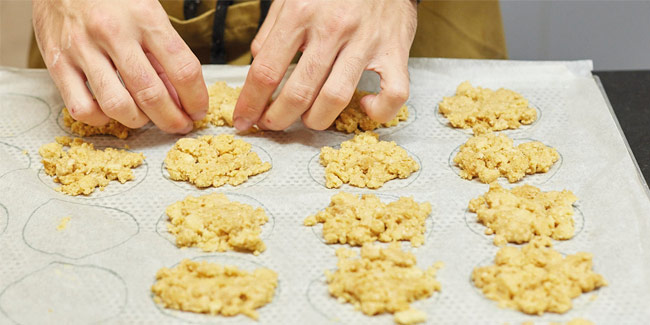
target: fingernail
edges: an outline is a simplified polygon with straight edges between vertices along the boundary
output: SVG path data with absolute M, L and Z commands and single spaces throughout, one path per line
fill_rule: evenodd
M 244 131 L 247 130 L 251 128 L 253 124 L 249 119 L 242 117 L 238 117 L 234 119 L 234 123 L 233 123 L 235 128 L 240 131 Z
M 202 111 L 195 113 L 191 114 L 190 117 L 195 121 L 202 120 L 207 114 L 207 110 L 202 110 Z
M 192 131 L 194 127 L 194 126 L 193 122 L 190 122 L 186 128 L 181 131 L 182 134 L 186 134 Z

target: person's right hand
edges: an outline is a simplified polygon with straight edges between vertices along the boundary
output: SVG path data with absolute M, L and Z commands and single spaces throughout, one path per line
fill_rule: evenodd
M 205 117 L 208 106 L 208 96 L 199 61 L 172 26 L 164 10 L 157 0 L 33 0 L 33 23 L 37 41 L 47 67 L 72 117 L 87 124 L 98 126 L 106 124 L 110 117 L 131 128 L 139 128 L 151 120 L 162 130 L 172 133 L 188 133 L 194 128 L 192 121 Z M 95 101 L 85 84 L 86 79 L 95 97 Z M 123 87 L 116 70 L 124 83 Z

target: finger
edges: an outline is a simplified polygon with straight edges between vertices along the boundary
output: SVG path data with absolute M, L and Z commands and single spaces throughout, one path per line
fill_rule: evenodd
M 149 61 L 140 45 L 135 42 L 126 44 L 122 44 L 122 48 L 118 51 L 109 48 L 109 54 L 117 68 L 128 90 L 138 107 L 162 130 L 171 133 L 188 133 L 193 129 L 193 125 L 192 121 L 176 104 L 160 78 Z
M 139 128 L 146 124 L 149 120 L 145 114 L 137 107 L 131 96 L 119 80 L 114 66 L 105 55 L 98 50 L 92 47 L 85 47 L 80 49 L 79 55 L 81 59 L 82 68 L 88 80 L 90 86 L 102 111 L 109 117 L 114 119 L 126 126 L 132 128 Z
M 81 69 L 75 67 L 61 59 L 56 66 L 49 69 L 52 78 L 60 92 L 67 109 L 71 116 L 76 120 L 94 126 L 102 126 L 108 123 L 110 119 L 102 111 L 90 92 L 85 83 L 86 79 Z
M 389 58 L 387 57 L 378 63 L 376 67 L 370 68 L 379 74 L 381 79 L 380 85 L 381 89 L 380 93 L 376 95 L 368 95 L 362 98 L 360 104 L 368 116 L 372 119 L 378 122 L 384 123 L 388 122 L 395 117 L 401 106 L 403 106 L 409 96 L 409 77 L 407 59 L 397 59 L 393 57 Z
M 291 24 L 276 24 L 271 31 L 265 44 L 256 57 L 251 66 L 237 102 L 234 113 L 234 126 L 241 131 L 249 129 L 253 124 L 257 122 L 266 107 L 267 103 L 273 92 L 280 83 L 290 63 L 298 49 L 302 44 L 303 33 L 301 29 L 297 28 Z
M 258 52 L 262 47 L 268 35 L 275 23 L 279 13 L 284 4 L 284 0 L 276 0 L 272 2 L 267 15 L 259 30 L 256 35 L 251 44 L 251 53 L 253 57 L 256 57 Z
M 177 106 L 181 107 L 181 103 L 177 92 L 173 85 L 169 79 L 162 66 L 157 60 L 151 53 L 147 52 L 146 55 L 152 65 L 152 66 L 157 73 L 173 100 L 177 105 Z
M 332 42 L 326 41 L 319 44 L 315 42 L 307 45 L 305 52 L 301 57 L 294 71 L 282 89 L 279 95 L 266 111 L 262 115 L 258 122 L 258 126 L 272 130 L 281 130 L 285 129 L 301 116 L 305 111 L 309 110 L 312 104 L 319 92 L 329 73 L 339 48 Z
M 348 48 L 344 48 L 339 55 L 335 62 L 331 72 L 327 80 L 324 84 L 312 106 L 302 117 L 303 123 L 308 127 L 312 129 L 321 130 L 327 129 L 349 103 L 354 94 L 355 90 L 365 68 L 365 61 L 356 55 L 364 52 Z
M 183 110 L 194 120 L 199 120 L 206 116 L 208 105 L 208 92 L 203 78 L 201 66 L 199 61 L 179 35 L 170 25 L 166 33 L 146 33 L 144 37 L 144 47 L 148 49 L 147 57 L 163 82 L 170 81 L 167 88 L 171 95 L 173 92 L 177 93 L 178 99 Z

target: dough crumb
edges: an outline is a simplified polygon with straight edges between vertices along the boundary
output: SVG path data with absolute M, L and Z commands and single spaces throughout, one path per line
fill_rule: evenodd
M 500 248 L 495 257 L 495 264 L 476 268 L 472 271 L 472 281 L 477 288 L 481 289 L 487 298 L 497 301 L 500 307 L 519 310 L 527 314 L 543 315 L 545 312 L 564 313 L 572 308 L 572 299 L 584 293 L 592 291 L 608 284 L 602 275 L 593 272 L 592 254 L 583 252 L 565 256 L 552 249 L 551 239 L 547 237 L 537 237 L 521 248 L 510 246 Z
M 266 246 L 260 237 L 262 231 L 260 227 L 268 221 L 268 216 L 262 208 L 254 208 L 249 205 L 229 200 L 223 193 L 212 193 L 198 197 L 188 196 L 183 200 L 174 203 L 167 207 L 166 212 L 169 218 L 168 231 L 176 237 L 176 246 L 181 247 L 187 247 L 196 246 L 207 252 L 235 250 L 249 251 L 256 255 L 265 250 Z
M 233 316 L 242 314 L 256 320 L 260 317 L 257 309 L 271 302 L 278 284 L 278 277 L 276 272 L 266 268 L 259 268 L 251 272 L 239 269 L 235 266 L 221 265 L 204 261 L 199 262 L 185 259 L 179 265 L 172 268 L 163 267 L 156 273 L 156 281 L 151 289 L 154 295 L 153 300 L 164 307 L 177 310 L 214 315 Z
M 61 219 L 59 223 L 56 228 L 57 231 L 61 231 L 66 229 L 68 224 L 71 219 L 72 218 L 68 216 L 61 218 Z
M 271 162 L 262 162 L 257 153 L 251 151 L 252 145 L 242 140 L 235 139 L 233 135 L 222 134 L 217 136 L 201 136 L 197 138 L 182 138 L 177 141 L 164 160 L 165 166 L 172 180 L 187 181 L 200 188 L 212 186 L 217 187 L 227 184 L 237 186 L 247 181 L 249 177 L 263 173 L 271 169 Z
M 477 214 L 477 220 L 487 227 L 485 235 L 494 235 L 494 244 L 500 246 L 509 243 L 521 244 L 528 242 L 535 236 L 548 236 L 557 240 L 567 240 L 572 238 L 575 232 L 573 216 L 574 212 L 573 205 L 578 199 L 571 191 L 564 190 L 560 192 L 556 191 L 542 192 L 539 188 L 529 185 L 522 185 L 509 190 L 505 189 L 496 183 L 492 183 L 488 192 L 470 201 L 468 210 Z
M 439 110 L 449 121 L 453 127 L 466 129 L 480 126 L 486 130 L 498 131 L 508 129 L 518 129 L 522 124 L 526 125 L 531 124 L 537 119 L 537 113 L 535 109 L 530 107 L 528 101 L 520 94 L 511 90 L 501 88 L 496 91 L 480 87 L 473 87 L 469 81 L 465 81 L 458 86 L 455 95 L 450 97 L 444 97 L 439 104 Z
M 387 204 L 380 201 L 378 197 L 372 194 L 357 195 L 344 192 L 340 192 L 332 197 L 330 205 L 324 210 L 306 218 L 304 222 L 305 226 L 314 226 L 318 223 L 323 223 L 323 236 L 327 244 L 341 243 L 359 247 L 365 243 L 374 241 L 389 242 L 409 240 L 414 247 L 420 246 L 424 243 L 425 221 L 431 212 L 431 206 L 428 202 L 418 203 L 409 197 L 402 197 L 398 200 Z
M 340 149 L 335 149 L 331 147 L 322 147 L 320 155 L 320 162 L 325 168 L 326 188 L 338 188 L 345 183 L 357 187 L 374 189 L 379 188 L 389 181 L 396 178 L 404 179 L 419 170 L 420 166 L 413 158 L 409 156 L 406 150 L 392 141 L 379 141 L 378 135 L 370 131 L 356 134 L 353 139 L 343 142 Z
M 201 129 L 206 127 L 210 124 L 217 126 L 233 126 L 233 116 L 235 105 L 241 91 L 241 87 L 233 88 L 228 86 L 226 82 L 220 81 L 208 87 L 209 103 L 208 111 L 205 117 L 201 120 L 194 122 L 194 129 Z
M 362 246 L 360 259 L 357 253 L 347 248 L 339 248 L 336 252 L 338 259 L 337 270 L 333 272 L 325 271 L 329 293 L 343 303 L 350 303 L 357 309 L 370 316 L 386 312 L 395 314 L 395 322 L 404 321 L 407 325 L 411 321 L 424 322 L 422 312 L 414 309 L 410 306 L 411 302 L 431 297 L 433 293 L 441 290 L 441 285 L 436 279 L 437 269 L 434 265 L 425 271 L 417 267 L 415 255 L 401 250 L 399 243 L 393 242 L 385 250 L 376 244 L 367 243 Z M 397 312 L 404 312 L 398 316 Z
M 386 123 L 377 122 L 371 119 L 367 115 L 361 108 L 360 103 L 361 99 L 365 96 L 373 93 L 365 91 L 355 90 L 352 98 L 350 102 L 336 119 L 334 123 L 336 130 L 348 133 L 357 133 L 363 131 L 372 131 L 378 128 L 384 128 L 393 127 L 399 124 L 399 122 L 408 120 L 409 115 L 409 111 L 406 105 L 403 105 L 399 110 L 396 116 L 390 121 Z
M 403 311 L 399 311 L 394 314 L 394 319 L 397 324 L 407 325 L 423 323 L 427 320 L 427 315 L 424 311 L 411 308 Z
M 89 195 L 98 187 L 102 190 L 113 180 L 117 180 L 122 184 L 135 178 L 132 168 L 136 168 L 142 164 L 145 158 L 142 153 L 133 153 L 113 148 L 107 148 L 103 150 L 95 150 L 93 144 L 84 141 L 80 138 L 56 137 L 56 142 L 43 145 L 39 149 L 45 173 L 53 177 L 54 182 L 62 184 L 57 190 L 63 193 L 74 196 L 82 194 Z M 67 151 L 63 147 L 70 147 Z
M 505 177 L 512 183 L 520 180 L 526 175 L 548 172 L 553 164 L 560 158 L 556 150 L 537 141 L 522 143 L 515 147 L 512 139 L 502 134 L 497 135 L 489 132 L 484 134 L 475 135 L 462 145 L 453 160 L 460 169 L 460 177 L 470 180 L 477 176 L 482 183 L 491 183 L 501 176 Z
M 121 139 L 126 139 L 133 130 L 127 127 L 115 120 L 111 119 L 106 125 L 97 127 L 96 126 L 92 126 L 76 120 L 69 114 L 68 110 L 64 107 L 62 110 L 63 118 L 63 122 L 66 127 L 70 128 L 71 132 L 82 137 L 85 137 L 95 135 L 111 135 Z

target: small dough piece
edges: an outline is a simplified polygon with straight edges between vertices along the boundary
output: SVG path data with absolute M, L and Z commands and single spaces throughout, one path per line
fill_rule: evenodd
M 106 125 L 97 127 L 96 126 L 92 126 L 76 120 L 69 114 L 68 110 L 64 107 L 62 110 L 63 118 L 63 122 L 66 127 L 70 128 L 71 132 L 82 137 L 85 137 L 95 135 L 112 135 L 120 139 L 126 139 L 133 130 L 127 127 L 112 118 Z
M 367 243 L 362 246 L 360 258 L 356 258 L 358 254 L 350 249 L 340 248 L 335 252 L 338 258 L 338 268 L 335 272 L 325 271 L 329 292 L 341 302 L 351 303 L 355 309 L 360 310 L 367 315 L 374 315 L 386 312 L 395 314 L 395 321 L 410 324 L 417 321 L 424 321 L 422 313 L 412 308 L 409 304 L 414 301 L 431 297 L 433 293 L 441 290 L 441 285 L 436 279 L 436 274 L 440 266 L 436 265 L 429 268 L 425 271 L 416 266 L 416 257 L 411 253 L 402 251 L 399 243 L 395 242 L 390 244 L 388 248 L 382 249 L 379 245 Z
M 517 309 L 527 314 L 541 315 L 545 312 L 564 313 L 572 308 L 572 299 L 577 297 L 583 293 L 589 292 L 607 285 L 603 276 L 592 271 L 592 254 L 581 252 L 565 257 L 553 249 L 550 238 L 546 237 L 537 237 L 521 248 L 510 246 L 502 247 L 497 253 L 495 259 L 495 265 L 484 266 L 475 268 L 472 273 L 472 281 L 477 288 L 481 289 L 487 298 L 497 301 L 500 307 L 505 308 Z
M 399 110 L 396 116 L 391 121 L 384 123 L 377 122 L 371 119 L 367 115 L 361 108 L 360 103 L 361 99 L 365 96 L 374 93 L 358 90 L 356 89 L 350 102 L 337 118 L 334 123 L 336 130 L 348 133 L 357 133 L 363 131 L 372 131 L 378 128 L 384 128 L 393 127 L 399 124 L 399 122 L 408 120 L 409 112 L 407 106 L 403 105 Z
M 528 242 L 535 236 L 548 236 L 557 240 L 568 240 L 574 236 L 573 203 L 577 202 L 577 197 L 570 191 L 564 190 L 560 192 L 556 191 L 542 192 L 539 188 L 529 185 L 522 185 L 509 190 L 505 189 L 496 183 L 492 183 L 488 192 L 483 195 L 471 200 L 468 207 L 469 211 L 477 214 L 478 221 L 487 227 L 485 234 L 490 235 L 494 234 L 494 244 L 500 246 L 510 242 L 520 244 Z
M 69 216 L 62 218 L 56 228 L 57 231 L 62 231 L 66 229 L 68 224 L 71 219 L 71 217 Z
M 331 147 L 322 147 L 320 155 L 320 162 L 325 168 L 326 188 L 338 188 L 345 183 L 357 187 L 375 189 L 384 185 L 387 181 L 397 178 L 405 179 L 413 173 L 419 170 L 420 166 L 413 158 L 409 156 L 406 150 L 392 141 L 379 141 L 378 135 L 369 131 L 355 135 L 353 139 L 343 142 L 340 149 L 335 149 Z
M 556 150 L 537 141 L 522 143 L 514 147 L 513 140 L 505 135 L 489 132 L 484 134 L 475 135 L 469 139 L 461 146 L 459 151 L 454 158 L 454 162 L 461 170 L 460 177 L 470 180 L 477 176 L 482 183 L 491 183 L 501 176 L 506 177 L 511 184 L 521 179 L 526 175 L 548 172 L 553 164 L 560 158 Z
M 326 209 L 306 218 L 304 222 L 305 226 L 313 226 L 319 223 L 323 223 L 323 234 L 325 241 L 329 244 L 339 243 L 354 246 L 360 246 L 365 243 L 374 241 L 389 242 L 409 240 L 414 247 L 420 246 L 424 243 L 425 221 L 431 212 L 431 206 L 428 202 L 418 203 L 409 197 L 402 197 L 398 200 L 387 204 L 381 202 L 379 198 L 372 194 L 357 195 L 344 192 L 340 192 L 332 197 L 330 205 Z
M 455 96 L 449 97 L 444 97 L 439 104 L 439 110 L 449 121 L 453 127 L 466 129 L 478 126 L 482 129 L 496 131 L 508 129 L 518 129 L 522 124 L 527 125 L 533 123 L 537 118 L 537 113 L 535 109 L 530 107 L 528 101 L 520 94 L 511 90 L 501 88 L 495 91 L 489 89 L 478 87 L 472 87 L 471 82 L 465 81 L 458 86 Z
M 176 202 L 167 207 L 166 212 L 169 218 L 168 231 L 176 237 L 176 246 L 182 247 L 196 246 L 207 252 L 235 250 L 251 251 L 256 255 L 265 250 L 266 246 L 260 237 L 262 231 L 260 227 L 268 221 L 268 217 L 262 208 L 254 208 L 249 205 L 229 200 L 223 193 L 212 193 L 198 197 L 188 196 L 182 201 Z
M 216 264 L 204 261 L 195 261 L 184 259 L 180 264 L 172 268 L 163 267 L 156 273 L 156 281 L 151 289 L 154 301 L 165 308 L 214 315 L 233 316 L 242 314 L 256 320 L 260 317 L 257 309 L 271 302 L 278 284 L 278 277 L 276 272 L 266 268 L 260 268 L 250 272 L 241 270 L 234 266 Z
M 208 87 L 209 103 L 208 111 L 204 119 L 194 122 L 194 129 L 200 129 L 205 128 L 209 123 L 215 126 L 233 126 L 233 116 L 235 105 L 241 91 L 241 87 L 233 88 L 228 86 L 226 82 L 220 81 Z
M 251 144 L 239 139 L 235 139 L 233 135 L 223 134 L 216 136 L 207 135 L 196 138 L 180 138 L 167 155 L 164 162 L 171 179 L 179 181 L 187 181 L 200 188 L 212 186 L 218 187 L 227 183 L 234 186 L 244 183 L 250 177 L 270 170 L 271 166 L 270 162 L 262 162 L 257 153 L 251 151 Z
M 142 164 L 145 158 L 142 153 L 133 153 L 123 150 L 108 147 L 104 150 L 96 150 L 92 143 L 87 143 L 80 138 L 56 137 L 56 142 L 43 145 L 39 149 L 45 173 L 53 177 L 53 181 L 63 185 L 55 190 L 74 196 L 82 194 L 89 195 L 98 187 L 102 190 L 113 180 L 117 180 L 122 184 L 135 178 L 132 168 L 136 168 Z M 67 151 L 63 147 L 70 147 Z

